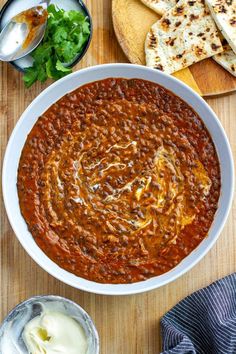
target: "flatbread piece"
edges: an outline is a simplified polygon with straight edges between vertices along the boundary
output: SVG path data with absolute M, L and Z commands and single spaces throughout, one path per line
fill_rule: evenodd
M 165 13 L 165 15 L 152 26 L 147 36 L 145 44 L 146 62 L 147 66 L 158 69 L 170 74 L 187 67 L 197 62 L 219 53 L 223 51 L 223 49 L 216 26 L 203 0 L 180 0 L 174 7 Z
M 159 15 L 163 15 L 166 11 L 172 8 L 178 1 L 179 0 L 141 0 L 144 4 L 159 14 Z
M 215 21 L 218 27 L 229 44 L 235 53 L 236 53 L 236 0 L 206 0 L 206 2 Z
M 236 55 L 226 41 L 226 40 L 224 41 L 227 43 L 223 43 L 223 47 L 224 51 L 221 53 L 214 55 L 213 58 L 216 62 L 229 72 L 234 76 L 236 77 Z

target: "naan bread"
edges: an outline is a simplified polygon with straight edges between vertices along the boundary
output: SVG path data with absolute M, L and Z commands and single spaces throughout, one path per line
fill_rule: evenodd
M 226 40 L 224 41 L 227 43 L 223 43 L 223 47 L 224 51 L 221 53 L 214 55 L 213 58 L 216 62 L 229 72 L 236 77 L 236 55 L 226 41 Z
M 141 0 L 144 4 L 159 14 L 159 15 L 163 15 L 166 11 L 172 8 L 178 1 L 179 0 Z
M 206 0 L 206 2 L 216 23 L 218 27 L 229 44 L 235 53 L 236 53 L 236 0 Z
M 223 51 L 223 49 L 216 26 L 203 0 L 181 0 L 173 8 L 166 12 L 164 16 L 152 26 L 147 36 L 145 45 L 146 61 L 147 66 L 158 69 L 170 74 L 189 66 L 199 61 L 212 56 Z

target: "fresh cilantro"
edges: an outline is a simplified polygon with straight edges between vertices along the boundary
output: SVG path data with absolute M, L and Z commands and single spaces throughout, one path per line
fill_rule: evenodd
M 53 36 L 54 43 L 59 44 L 63 41 L 68 39 L 68 34 L 67 30 L 63 27 L 58 27 L 55 31 L 55 32 Z
M 46 67 L 44 66 L 40 66 L 38 70 L 38 74 L 37 78 L 41 83 L 42 81 L 42 83 L 46 81 L 48 77 L 46 71 Z
M 56 67 L 57 70 L 63 72 L 67 73 L 72 71 L 71 70 L 71 69 L 64 66 L 62 62 L 59 61 L 61 60 L 57 60 Z
M 36 69 L 32 67 L 27 69 L 27 75 L 25 74 L 23 78 L 25 85 L 27 88 L 31 86 L 37 79 L 38 75 L 38 70 L 34 70 Z
M 40 45 L 31 53 L 34 60 L 32 67 L 27 68 L 23 78 L 26 87 L 30 87 L 36 81 L 46 82 L 47 78 L 51 78 L 56 80 L 72 72 L 70 64 L 82 51 L 86 42 L 87 42 L 90 34 L 90 26 L 88 20 L 82 12 L 73 10 L 67 11 L 60 9 L 54 5 L 50 5 L 47 10 L 48 12 L 48 20 L 44 38 Z
M 71 62 L 73 60 L 77 53 L 77 48 L 76 43 L 68 41 L 64 41 L 59 44 L 61 45 L 55 45 L 55 51 L 58 58 L 63 62 L 63 61 L 67 63 Z
M 49 43 L 42 43 L 41 45 L 36 48 L 32 54 L 31 54 L 34 60 L 35 64 L 40 64 L 46 62 L 48 59 L 52 54 L 52 45 Z

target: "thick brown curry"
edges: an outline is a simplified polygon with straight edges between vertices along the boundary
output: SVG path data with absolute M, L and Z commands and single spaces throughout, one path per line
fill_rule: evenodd
M 81 277 L 98 282 L 107 283 L 126 283 L 140 281 L 169 271 L 191 252 L 206 237 L 213 220 L 217 208 L 220 191 L 220 167 L 214 144 L 204 124 L 192 108 L 178 97 L 157 84 L 142 80 L 111 78 L 88 84 L 65 96 L 47 110 L 38 120 L 31 131 L 23 149 L 18 172 L 18 191 L 21 211 L 36 242 L 47 255 L 61 267 Z

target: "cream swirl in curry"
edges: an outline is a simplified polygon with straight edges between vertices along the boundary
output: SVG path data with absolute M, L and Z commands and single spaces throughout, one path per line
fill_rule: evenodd
M 214 217 L 220 192 L 220 172 L 218 158 L 210 136 L 197 114 L 183 101 L 158 85 L 141 80 L 109 79 L 89 84 L 69 94 L 56 103 L 37 121 L 26 142 L 20 162 L 18 178 L 18 189 L 22 213 L 35 240 L 48 256 L 64 268 L 80 276 L 100 282 L 123 283 L 142 280 L 165 272 L 172 268 L 194 249 L 207 234 Z

